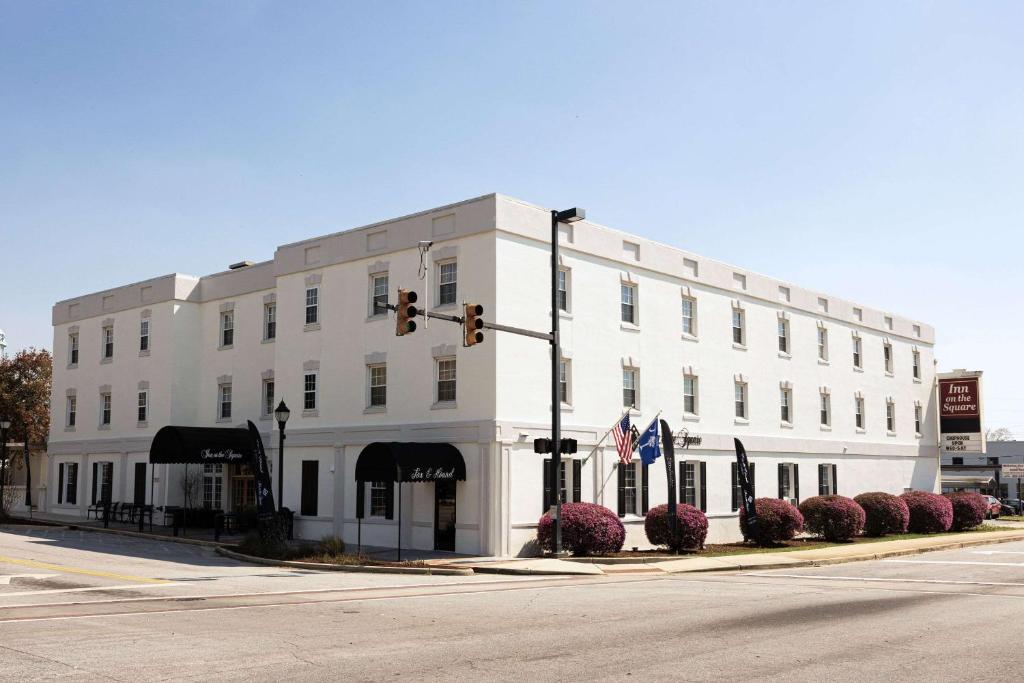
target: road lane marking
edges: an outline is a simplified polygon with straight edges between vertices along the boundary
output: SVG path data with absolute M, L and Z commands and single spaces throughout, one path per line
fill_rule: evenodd
M 1014 551 L 992 550 L 984 550 L 980 551 L 970 551 L 974 554 L 985 555 L 1001 554 L 1012 555 L 1024 555 L 1024 551 Z
M 781 574 L 762 572 L 746 573 L 741 575 L 768 578 L 788 578 L 822 580 L 845 581 L 880 582 L 914 583 L 948 585 L 1000 586 L 1009 587 L 1024 587 L 1024 583 L 1003 582 L 966 581 L 931 579 L 887 578 L 821 575 L 791 574 Z
M 162 588 L 179 586 L 184 584 L 173 582 L 154 584 L 153 583 L 84 587 L 60 589 L 46 589 L 30 591 L 17 591 L 0 593 L 0 599 L 26 596 L 89 592 L 100 591 L 139 589 Z M 52 603 L 38 603 L 34 605 L 10 605 L 7 607 L 24 607 L 50 604 Z M 167 598 L 154 598 L 158 600 Z
M 998 562 L 970 561 L 923 560 L 886 559 L 882 562 L 893 563 L 916 564 L 945 565 L 965 565 L 995 567 L 1024 567 L 1024 563 Z
M 12 558 L 0 556 L 0 564 L 12 564 L 39 569 L 46 569 L 59 572 L 85 575 L 144 583 L 168 583 L 166 580 L 107 572 L 66 566 L 16 558 Z

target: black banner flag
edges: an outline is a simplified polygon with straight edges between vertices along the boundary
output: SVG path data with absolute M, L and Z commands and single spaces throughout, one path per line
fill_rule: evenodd
M 276 510 L 273 497 L 269 467 L 261 437 L 258 429 L 252 422 L 248 420 L 248 428 L 253 443 L 254 467 L 254 476 L 256 488 L 257 511 L 261 516 L 265 514 L 273 515 Z
M 677 511 L 675 465 L 673 435 L 666 421 L 662 419 L 660 425 L 662 440 L 662 454 L 665 461 L 668 490 L 668 521 L 670 533 L 670 538 L 675 539 L 677 524 Z
M 752 537 L 757 525 L 757 515 L 754 503 L 754 489 L 750 478 L 748 458 L 744 447 L 739 439 L 734 438 L 737 461 L 737 469 L 738 481 L 741 491 L 742 503 L 748 529 Z

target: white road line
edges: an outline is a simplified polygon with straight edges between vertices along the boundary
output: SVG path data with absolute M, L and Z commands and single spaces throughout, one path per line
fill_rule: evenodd
M 950 585 L 997 586 L 1012 587 L 1024 587 L 1024 583 L 1002 582 L 965 581 L 949 580 L 925 579 L 887 578 L 844 576 L 796 574 L 782 574 L 762 572 L 741 574 L 745 576 L 753 576 L 767 578 L 788 578 L 822 580 L 866 582 L 884 582 Z
M 916 564 L 945 565 L 966 565 L 996 567 L 1024 567 L 1024 563 L 998 562 L 968 561 L 923 560 L 886 559 L 882 562 L 893 563 Z
M 158 588 L 184 585 L 182 583 L 170 583 L 152 584 L 132 584 L 105 586 L 84 587 L 60 589 L 50 589 L 30 591 L 16 591 L 0 593 L 0 599 L 5 598 L 13 598 L 25 596 L 45 595 L 99 591 L 118 590 Z M 14 605 L 14 607 L 25 607 L 30 605 Z
M 1012 555 L 1024 555 L 1024 551 L 1014 551 L 992 550 L 984 550 L 980 551 L 970 551 L 974 554 L 985 555 L 1001 554 Z

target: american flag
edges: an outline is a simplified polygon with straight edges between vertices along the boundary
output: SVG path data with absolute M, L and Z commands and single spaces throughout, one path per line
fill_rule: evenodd
M 634 444 L 628 411 L 622 418 L 612 429 L 620 460 L 624 464 L 629 464 L 632 460 L 632 456 Z

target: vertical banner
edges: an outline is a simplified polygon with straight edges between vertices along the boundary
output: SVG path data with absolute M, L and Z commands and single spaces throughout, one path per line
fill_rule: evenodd
M 981 371 L 956 371 L 952 373 L 946 373 L 938 375 L 938 394 L 940 443 L 943 451 L 950 453 L 981 453 L 985 451 L 982 408 Z
M 663 456 L 665 461 L 668 492 L 668 519 L 670 534 L 674 539 L 677 527 L 677 510 L 675 464 L 673 435 L 666 421 L 662 419 L 660 423 Z
M 738 480 L 741 490 L 742 503 L 744 512 L 747 522 L 748 529 L 752 531 L 757 527 L 757 515 L 754 503 L 754 490 L 750 479 L 748 458 L 744 447 L 738 438 L 734 438 L 737 461 L 737 468 Z
M 260 434 L 255 424 L 248 420 L 248 427 L 253 446 L 254 460 L 253 464 L 256 489 L 257 513 L 262 516 L 268 514 L 272 516 L 275 512 L 275 508 L 271 485 L 269 468 Z

